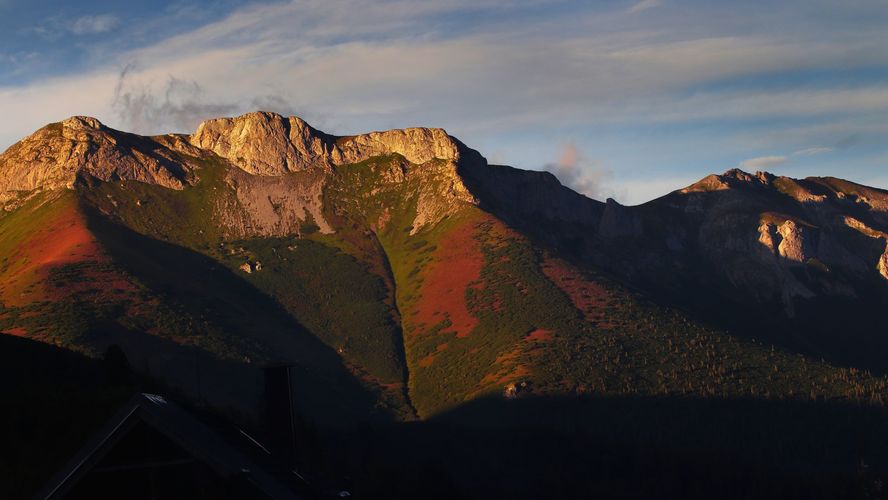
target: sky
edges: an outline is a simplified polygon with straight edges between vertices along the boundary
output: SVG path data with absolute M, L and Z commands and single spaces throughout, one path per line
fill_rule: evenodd
M 734 167 L 796 177 L 831 175 L 888 189 L 888 3 L 884 0 L 827 0 L 718 2 L 689 0 L 327 0 L 267 1 L 222 0 L 78 1 L 0 0 L 0 151 L 44 125 L 74 115 L 92 115 L 113 128 L 145 134 L 193 131 L 201 120 L 259 109 L 300 116 L 324 132 L 343 135 L 411 126 L 442 127 L 494 163 L 554 172 L 564 184 L 597 199 L 612 197 L 624 204 L 641 203 Z

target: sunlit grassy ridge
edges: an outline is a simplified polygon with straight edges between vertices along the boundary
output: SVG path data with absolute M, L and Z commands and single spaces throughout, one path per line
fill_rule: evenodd
M 106 290 L 102 300 L 83 300 L 104 285 L 109 273 L 114 273 L 111 265 L 97 261 L 100 257 L 83 226 L 83 221 L 77 210 L 77 200 L 72 192 L 51 192 L 37 195 L 15 211 L 0 218 L 0 254 L 3 258 L 0 268 L 0 294 L 3 310 L 0 316 L 0 327 L 15 334 L 37 338 L 78 350 L 89 350 L 81 338 L 95 324 L 112 315 L 132 298 L 132 290 Z M 73 290 L 63 289 L 73 279 L 79 286 Z
M 219 320 L 208 315 L 197 315 L 175 297 L 148 286 L 107 254 L 105 244 L 121 243 L 106 239 L 102 243 L 94 228 L 90 228 L 75 192 L 56 192 L 38 196 L 14 212 L 0 219 L 0 246 L 6 258 L 2 272 L 5 291 L 0 325 L 5 329 L 77 350 L 95 353 L 95 345 L 102 342 L 102 336 L 112 331 L 127 330 L 146 332 L 185 345 L 198 345 L 221 357 L 238 359 L 261 352 L 261 348 L 229 334 L 230 324 L 221 329 Z M 67 238 L 70 233 L 76 234 L 79 238 Z

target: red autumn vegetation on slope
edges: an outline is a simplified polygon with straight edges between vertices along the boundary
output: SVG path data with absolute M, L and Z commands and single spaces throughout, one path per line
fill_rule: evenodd
M 441 332 L 455 333 L 458 338 L 467 337 L 480 322 L 470 311 L 466 303 L 465 292 L 468 287 L 479 280 L 484 261 L 484 256 L 476 237 L 480 221 L 478 217 L 473 217 L 448 230 L 441 238 L 433 266 L 424 278 L 420 291 L 421 297 L 418 303 L 414 319 L 423 332 L 428 330 L 445 320 L 450 320 L 450 325 Z

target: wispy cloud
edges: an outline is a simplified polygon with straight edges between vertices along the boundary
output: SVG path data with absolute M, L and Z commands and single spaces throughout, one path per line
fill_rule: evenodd
M 119 18 L 115 16 L 106 14 L 104 15 L 93 15 L 83 16 L 73 20 L 69 25 L 68 28 L 73 34 L 80 35 L 104 33 L 115 29 L 119 26 L 120 22 Z
M 747 159 L 740 162 L 739 167 L 743 169 L 767 169 L 776 167 L 787 163 L 791 160 L 786 156 L 778 156 L 766 156 Z
M 788 155 L 776 155 L 756 157 L 744 160 L 739 163 L 739 167 L 743 169 L 759 169 L 763 170 L 780 166 L 792 162 L 794 157 L 811 157 L 835 151 L 837 148 L 831 147 L 816 146 L 797 150 Z
M 812 147 L 796 151 L 791 154 L 794 156 L 813 156 L 826 153 L 831 152 L 835 150 L 835 148 L 829 147 Z
M 151 133 L 159 129 L 165 129 L 169 131 L 193 131 L 201 121 L 213 117 L 234 113 L 238 108 L 237 104 L 207 102 L 202 88 L 197 82 L 181 80 L 173 76 L 168 78 L 162 91 L 158 96 L 151 87 L 130 84 L 126 80 L 127 69 L 122 70 L 113 99 L 112 106 L 127 130 L 138 133 Z
M 239 100 L 223 101 L 216 100 L 209 96 L 202 85 L 197 81 L 180 79 L 171 74 L 158 92 L 152 85 L 137 81 L 132 81 L 129 77 L 135 67 L 130 63 L 121 70 L 114 91 L 111 105 L 122 125 L 126 130 L 138 133 L 155 133 L 159 131 L 182 132 L 190 132 L 195 130 L 201 121 L 211 118 L 236 114 L 258 109 L 286 114 L 296 114 L 294 106 L 283 97 L 275 95 L 263 95 Z
M 627 10 L 628 13 L 633 14 L 647 10 L 656 7 L 660 5 L 660 0 L 642 0 L 635 4 Z
M 771 90 L 701 89 L 705 83 L 774 72 L 888 63 L 888 52 L 873 49 L 875 39 L 861 35 L 833 43 L 822 36 L 807 38 L 755 34 L 703 33 L 700 29 L 664 31 L 664 27 L 643 25 L 624 32 L 611 28 L 619 19 L 604 13 L 578 11 L 566 17 L 526 26 L 519 22 L 495 24 L 484 29 L 420 30 L 429 20 L 487 11 L 507 16 L 515 7 L 534 8 L 535 1 L 506 2 L 455 0 L 447 2 L 423 3 L 395 0 L 368 5 L 356 0 L 308 1 L 247 7 L 224 19 L 145 48 L 120 55 L 118 61 L 139 61 L 140 71 L 133 73 L 157 95 L 165 94 L 168 74 L 186 81 L 212 82 L 214 88 L 203 95 L 216 101 L 243 101 L 256 94 L 280 96 L 288 101 L 307 103 L 303 111 L 336 116 L 355 127 L 397 125 L 404 119 L 471 130 L 529 126 L 550 122 L 578 126 L 588 123 L 676 123 L 705 120 L 819 116 L 841 113 L 888 111 L 888 85 Z
M 95 35 L 110 32 L 118 28 L 121 23 L 119 17 L 109 14 L 79 16 L 73 19 L 62 15 L 56 15 L 46 19 L 36 26 L 25 28 L 22 32 L 35 34 L 46 40 L 54 41 L 63 40 L 72 35 L 78 36 Z

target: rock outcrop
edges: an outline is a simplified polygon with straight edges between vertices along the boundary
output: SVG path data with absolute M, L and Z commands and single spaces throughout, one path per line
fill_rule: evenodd
M 196 166 L 185 156 L 181 155 L 152 139 L 109 129 L 92 117 L 73 117 L 60 122 L 46 126 L 11 147 L 0 156 L 0 205 L 12 202 L 22 193 L 37 190 L 47 190 L 71 187 L 78 176 L 87 175 L 104 181 L 133 180 L 160 185 L 172 189 L 182 189 L 189 179 L 189 174 Z
M 239 169 L 231 169 L 226 176 L 226 182 L 234 192 L 237 203 L 231 206 L 221 205 L 216 207 L 216 213 L 221 223 L 232 237 L 279 236 L 303 233 L 307 225 L 312 222 L 321 233 L 329 234 L 335 231 L 323 216 L 323 190 L 326 179 L 323 174 L 308 172 L 284 176 L 258 176 L 249 174 Z
M 211 151 L 219 156 L 227 159 L 249 173 L 256 175 L 274 176 L 292 172 L 307 170 L 312 167 L 330 168 L 329 151 L 335 139 L 312 128 L 304 121 L 296 117 L 286 118 L 273 113 L 255 112 L 234 118 L 220 118 L 208 120 L 200 124 L 196 132 L 189 138 L 189 142 L 196 147 Z
M 886 248 L 879 261 L 877 268 L 881 276 L 887 280 L 888 280 L 888 243 L 886 243 Z
M 883 278 L 888 279 L 888 233 L 870 227 L 856 218 L 844 216 L 843 220 L 846 225 L 864 235 L 874 239 L 880 239 L 884 241 L 886 245 L 885 251 L 879 257 L 876 267 L 879 273 Z
M 190 138 L 190 144 L 211 151 L 239 166 L 247 172 L 257 175 L 273 176 L 316 168 L 329 170 L 338 165 L 357 163 L 376 156 L 398 154 L 415 164 L 423 164 L 435 159 L 457 162 L 460 158 L 460 144 L 442 129 L 422 128 L 410 128 L 343 137 L 332 136 L 316 130 L 298 117 L 286 118 L 275 113 L 253 112 L 234 118 L 221 118 L 204 121 Z
M 683 194 L 703 192 L 721 191 L 740 187 L 744 185 L 751 185 L 756 184 L 766 186 L 771 185 L 776 177 L 767 172 L 758 172 L 751 174 L 737 168 L 726 171 L 723 175 L 712 174 L 689 186 L 678 191 Z
M 239 117 L 208 120 L 188 140 L 192 146 L 210 151 L 239 167 L 243 172 L 232 171 L 228 177 L 229 184 L 235 188 L 242 210 L 227 210 L 224 217 L 237 234 L 267 235 L 299 233 L 302 226 L 310 218 L 324 234 L 335 230 L 324 220 L 322 194 L 328 175 L 335 175 L 336 166 L 358 163 L 376 157 L 395 154 L 401 156 L 411 164 L 421 166 L 418 172 L 410 174 L 423 177 L 417 193 L 417 213 L 413 226 L 414 232 L 445 217 L 462 203 L 478 203 L 458 174 L 458 167 L 464 156 L 475 164 L 487 166 L 482 156 L 464 146 L 441 129 L 415 128 L 384 131 L 346 137 L 336 137 L 317 130 L 299 118 L 283 116 L 266 112 L 254 112 Z M 406 174 L 399 167 L 383 175 L 381 181 L 388 184 L 405 182 Z
M 390 154 L 398 154 L 404 157 L 410 162 L 416 164 L 422 164 L 435 159 L 457 162 L 460 158 L 460 145 L 442 129 L 434 128 L 409 128 L 378 132 L 337 139 L 330 153 L 331 160 L 335 165 L 356 163 L 371 157 Z
M 816 257 L 815 238 L 811 235 L 812 229 L 802 224 L 792 220 L 787 220 L 778 226 L 777 231 L 782 237 L 777 249 L 780 256 L 785 259 L 792 262 L 801 264 L 805 263 L 811 258 Z
M 459 209 L 462 204 L 477 204 L 478 201 L 465 185 L 457 172 L 457 164 L 453 161 L 440 161 L 427 163 L 416 175 L 422 176 L 423 182 L 419 183 L 419 189 L 417 195 L 416 215 L 412 225 L 411 234 L 414 234 L 424 227 L 435 223 Z
M 199 179 L 199 159 L 219 158 L 238 168 L 227 171 L 226 180 L 236 194 L 237 206 L 216 206 L 217 214 L 230 234 L 244 237 L 298 234 L 308 225 L 327 234 L 334 231 L 323 216 L 323 189 L 337 166 L 356 163 L 383 155 L 401 155 L 411 164 L 424 166 L 418 174 L 427 182 L 419 183 L 414 231 L 451 213 L 459 203 L 478 203 L 463 182 L 458 170 L 468 165 L 472 168 L 486 167 L 486 159 L 438 128 L 410 128 L 343 137 L 336 137 L 317 130 L 298 117 L 284 117 L 275 113 L 253 112 L 238 117 L 213 119 L 203 122 L 192 136 L 173 134 L 148 138 L 120 132 L 106 127 L 94 118 L 74 117 L 45 127 L 12 147 L 0 157 L 0 205 L 12 208 L 29 192 L 73 187 L 78 176 L 92 177 L 103 181 L 134 180 L 179 190 Z

